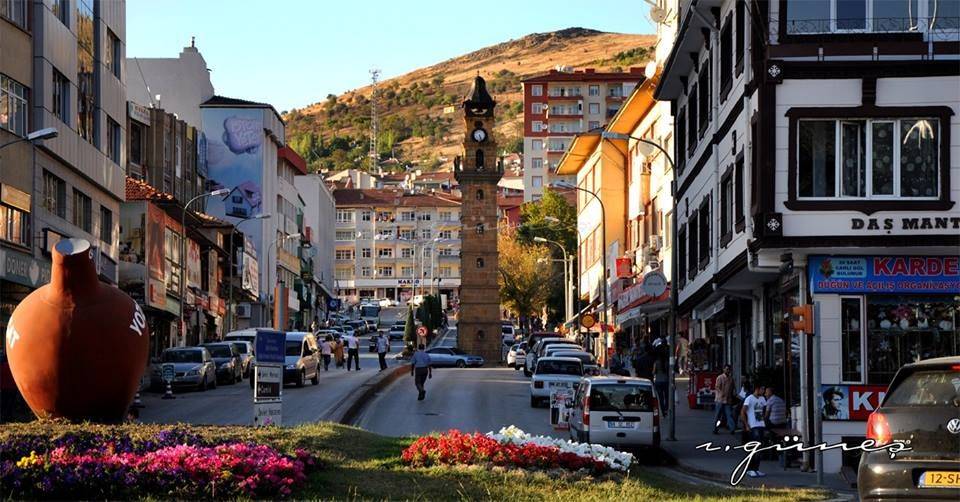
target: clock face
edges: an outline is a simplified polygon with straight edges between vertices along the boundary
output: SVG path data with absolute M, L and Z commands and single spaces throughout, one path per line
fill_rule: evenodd
M 486 140 L 487 134 L 485 130 L 481 128 L 478 128 L 473 131 L 472 135 L 473 139 L 477 142 L 482 142 Z

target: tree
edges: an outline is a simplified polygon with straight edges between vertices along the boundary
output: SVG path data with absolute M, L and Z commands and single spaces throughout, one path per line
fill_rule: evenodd
M 408 349 L 411 351 L 415 349 L 416 340 L 416 329 L 413 310 L 412 307 L 408 307 L 408 311 L 405 324 L 403 340 L 406 344 Z
M 545 305 L 552 289 L 555 289 L 556 275 L 551 273 L 550 252 L 545 246 L 529 244 L 525 245 L 516 238 L 515 232 L 508 230 L 500 232 L 498 239 L 499 263 L 498 278 L 501 302 L 513 313 L 524 320 L 524 329 L 530 333 L 530 317 L 539 314 Z
M 546 189 L 540 201 L 536 203 L 522 205 L 521 211 L 521 224 L 517 230 L 518 240 L 524 243 L 532 243 L 534 237 L 542 237 L 560 243 L 564 248 L 569 256 L 576 257 L 577 245 L 576 222 L 577 224 L 576 208 L 572 205 L 560 194 L 554 190 Z M 565 321 L 565 299 L 564 286 L 552 289 L 547 304 L 551 319 Z M 562 260 L 563 254 L 553 245 L 549 245 L 550 251 L 554 258 Z M 554 271 L 559 277 L 563 276 L 562 263 L 552 263 Z M 560 223 L 546 222 L 547 217 L 556 218 Z

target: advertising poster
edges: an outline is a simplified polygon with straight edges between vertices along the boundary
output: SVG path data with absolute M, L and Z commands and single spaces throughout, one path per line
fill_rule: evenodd
M 126 203 L 121 207 L 120 218 L 120 238 L 119 242 L 118 287 L 129 295 L 140 304 L 145 304 L 147 273 L 145 248 L 146 234 L 146 202 Z
M 257 296 L 259 293 L 259 272 L 258 263 L 253 255 L 248 253 L 244 252 L 242 256 L 242 289 Z
M 192 240 L 187 240 L 187 262 L 186 266 L 187 280 L 187 286 L 200 289 L 201 285 L 201 273 L 200 252 L 200 248 L 198 243 Z
M 561 386 L 552 386 L 550 390 L 551 425 L 556 429 L 569 429 L 569 416 L 570 412 L 573 407 L 574 392 L 572 388 Z
M 878 385 L 821 385 L 820 397 L 821 419 L 831 421 L 866 421 L 871 413 L 878 408 L 886 393 L 886 386 Z
M 960 256 L 812 256 L 807 259 L 812 293 L 918 293 L 951 294 L 960 293 Z
M 149 271 L 149 278 L 160 280 L 165 280 L 165 257 L 164 253 L 165 237 L 165 213 L 159 208 L 147 202 L 146 209 L 147 218 L 146 221 L 146 237 L 147 263 Z

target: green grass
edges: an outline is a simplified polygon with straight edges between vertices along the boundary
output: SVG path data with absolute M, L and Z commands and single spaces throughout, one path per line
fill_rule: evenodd
M 451 468 L 438 467 L 411 469 L 402 465 L 399 459 L 401 452 L 413 438 L 389 438 L 340 424 L 320 423 L 290 428 L 210 427 L 189 427 L 194 431 L 210 437 L 257 441 L 270 444 L 285 452 L 298 447 L 307 448 L 320 458 L 323 466 L 309 478 L 308 485 L 293 494 L 295 499 L 378 500 L 496 500 L 524 501 L 529 500 L 571 501 L 640 500 L 712 501 L 774 501 L 795 502 L 824 499 L 827 494 L 811 489 L 724 489 L 679 483 L 636 465 L 626 477 L 576 479 L 510 470 L 489 470 L 477 467 Z M 111 426 L 33 422 L 0 426 L 0 441 L 17 434 L 47 434 L 53 437 L 71 431 L 99 429 L 103 432 L 119 429 L 133 436 L 148 436 L 171 426 L 136 425 Z

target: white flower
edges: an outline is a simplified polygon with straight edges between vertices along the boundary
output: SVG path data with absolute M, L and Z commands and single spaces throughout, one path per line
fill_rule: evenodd
M 514 444 L 518 445 L 533 444 L 540 446 L 555 447 L 564 452 L 569 452 L 603 462 L 615 470 L 627 471 L 634 458 L 632 454 L 623 452 L 597 444 L 588 444 L 542 436 L 532 436 L 514 425 L 501 428 L 497 433 L 487 432 L 487 436 L 503 444 Z

